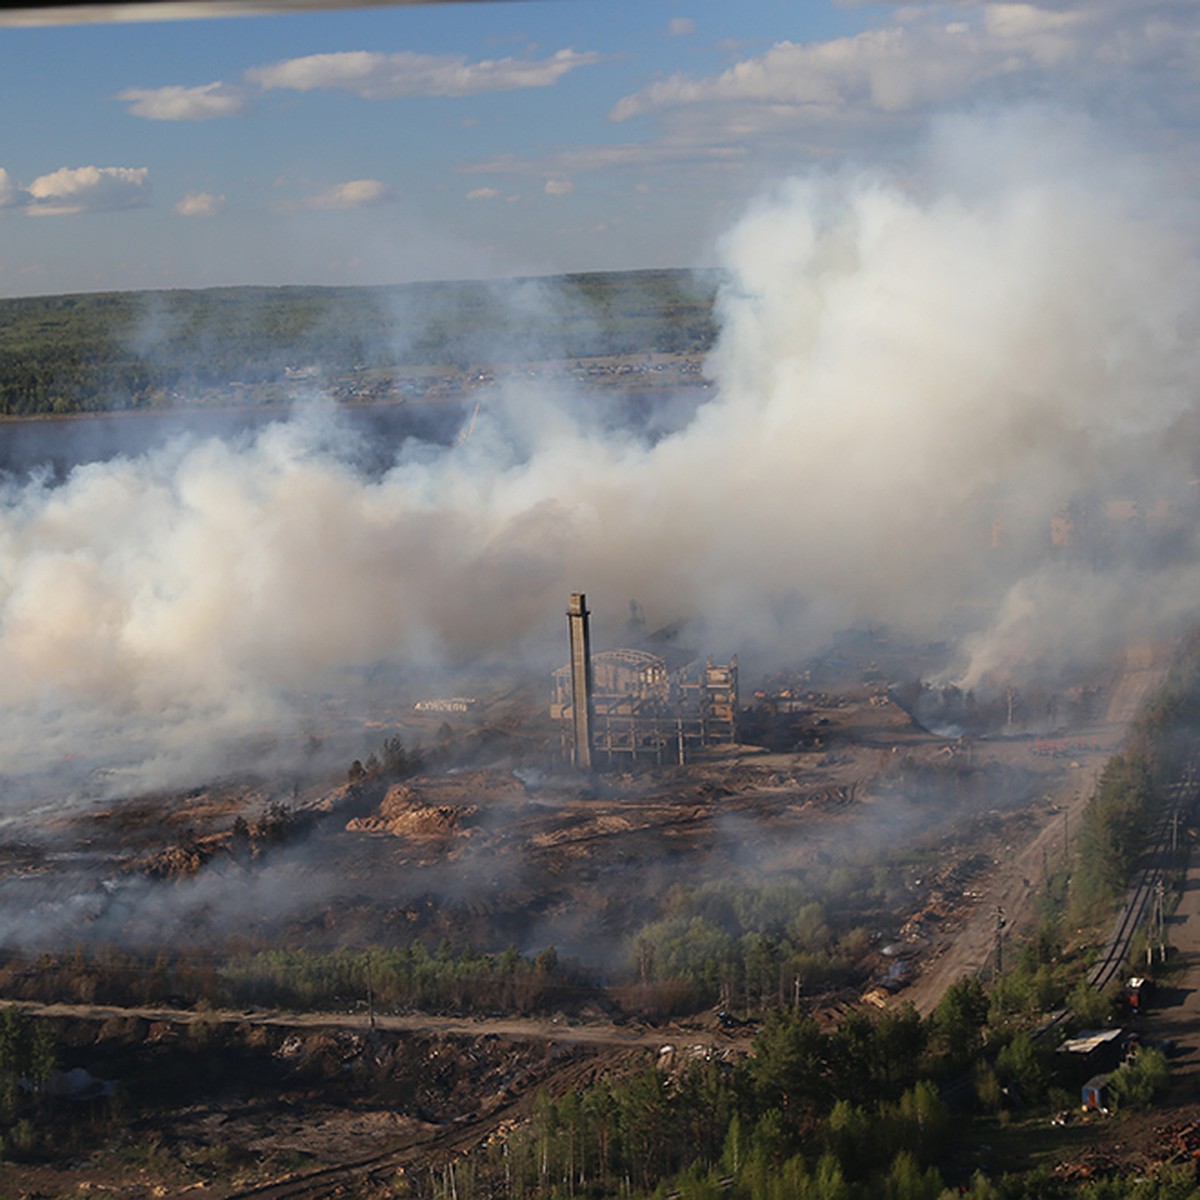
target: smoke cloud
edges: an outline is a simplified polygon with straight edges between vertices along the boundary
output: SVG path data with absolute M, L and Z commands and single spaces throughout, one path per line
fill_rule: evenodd
M 713 393 L 684 427 L 661 437 L 611 427 L 588 397 L 554 387 L 505 385 L 486 398 L 468 441 L 455 445 L 408 439 L 384 472 L 362 470 L 363 445 L 330 404 L 302 404 L 292 417 L 236 439 L 180 439 L 159 450 L 79 467 L 63 479 L 9 479 L 0 499 L 0 772 L 21 777 L 71 757 L 140 766 L 142 782 L 163 782 L 213 767 L 215 748 L 247 732 L 287 726 L 316 695 L 379 663 L 430 667 L 523 657 L 556 662 L 566 592 L 586 589 L 596 611 L 620 619 L 631 596 L 661 621 L 688 617 L 713 653 L 756 651 L 774 663 L 815 651 L 834 629 L 886 620 L 922 636 L 962 635 L 961 677 L 973 686 L 1033 660 L 1044 670 L 1086 665 L 1131 638 L 1169 635 L 1191 612 L 1200 579 L 1192 531 L 1199 282 L 1195 238 L 1162 185 L 1077 117 L 1027 110 L 942 120 L 904 178 L 863 171 L 791 179 L 755 204 L 722 240 L 721 339 L 710 359 Z

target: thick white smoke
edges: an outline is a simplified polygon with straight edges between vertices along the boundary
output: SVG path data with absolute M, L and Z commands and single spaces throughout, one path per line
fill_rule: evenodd
M 1132 170 L 1085 122 L 1029 111 L 943 121 L 905 180 L 869 173 L 795 179 L 761 200 L 725 238 L 720 342 L 709 363 L 718 387 L 686 428 L 653 444 L 603 430 L 582 398 L 529 389 L 492 398 L 464 446 L 407 443 L 384 476 L 358 473 L 354 445 L 330 406 L 314 405 L 244 441 L 181 442 L 153 454 L 78 468 L 62 483 L 12 483 L 0 500 L 0 771 L 23 775 L 72 755 L 147 764 L 145 779 L 161 781 L 217 766 L 210 749 L 234 734 L 286 724 L 299 695 L 334 685 L 348 667 L 512 656 L 559 635 L 566 592 L 586 589 L 596 609 L 618 615 L 632 595 L 654 616 L 698 619 L 714 652 L 769 646 L 785 659 L 815 648 L 831 630 L 867 620 L 896 622 L 927 636 L 944 631 L 948 614 L 974 625 L 969 681 L 1025 655 L 1069 661 L 1175 625 L 1190 609 L 1198 580 L 1185 505 L 1197 447 L 1184 433 L 1194 408 L 1200 292 L 1195 242 L 1154 180 Z M 1051 516 L 1066 502 L 1103 506 L 1126 498 L 1174 504 L 1170 558 L 1147 557 L 1143 542 L 1107 542 L 1104 559 L 1049 554 Z

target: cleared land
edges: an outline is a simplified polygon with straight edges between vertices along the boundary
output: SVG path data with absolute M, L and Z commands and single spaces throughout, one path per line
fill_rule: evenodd
M 1101 718 L 1054 741 L 1008 736 L 964 746 L 926 732 L 876 684 L 849 681 L 822 687 L 792 727 L 809 734 L 786 753 L 743 744 L 710 754 L 686 767 L 608 774 L 588 782 L 531 771 L 517 759 L 427 771 L 400 781 L 308 786 L 295 793 L 293 824 L 273 843 L 240 852 L 232 822 L 260 823 L 275 791 L 265 781 L 233 781 L 187 793 L 104 804 L 62 818 L 50 843 L 9 843 L 5 871 L 23 878 L 34 897 L 88 896 L 81 929 L 111 939 L 145 934 L 148 913 L 160 933 L 211 947 L 213 959 L 266 944 L 335 948 L 446 940 L 485 949 L 555 945 L 590 964 L 592 983 L 530 1020 L 368 1011 L 368 994 L 350 995 L 337 1013 L 85 1003 L 39 1009 L 59 1019 L 70 1047 L 63 1066 L 85 1064 L 98 1079 L 116 1079 L 135 1062 L 141 1089 L 158 1071 L 186 1080 L 173 1102 L 143 1116 L 104 1152 L 85 1144 L 56 1166 L 9 1166 L 11 1185 L 52 1197 L 105 1186 L 137 1198 L 203 1185 L 208 1195 L 316 1196 L 429 1168 L 528 1114 L 538 1087 L 559 1091 L 607 1072 L 626 1073 L 652 1062 L 669 1071 L 696 1057 L 746 1054 L 754 1027 L 725 1028 L 710 1009 L 669 1017 L 689 995 L 640 984 L 634 934 L 663 914 L 665 897 L 722 883 L 748 889 L 872 870 L 886 875 L 891 908 L 864 892 L 862 911 L 838 913 L 838 929 L 857 923 L 867 934 L 837 985 L 778 980 L 784 1003 L 798 1000 L 828 1022 L 867 999 L 930 1010 L 950 981 L 985 966 L 994 950 L 995 908 L 1004 906 L 1010 949 L 1033 916 L 1040 873 L 1055 864 L 1106 754 L 1116 747 L 1136 699 L 1162 672 L 1152 656 L 1133 662 L 1107 684 Z M 482 746 L 546 746 L 554 734 L 521 697 L 509 692 L 464 718 L 452 734 L 460 750 L 477 756 Z M 736 987 L 724 1002 L 746 1013 Z

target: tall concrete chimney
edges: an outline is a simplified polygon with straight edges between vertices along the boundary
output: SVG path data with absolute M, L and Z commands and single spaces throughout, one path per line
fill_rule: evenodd
M 573 746 L 573 765 L 579 770 L 590 770 L 592 766 L 592 701 L 593 691 L 590 646 L 589 614 L 584 593 L 575 593 L 570 595 L 567 613 L 570 633 L 571 655 Z

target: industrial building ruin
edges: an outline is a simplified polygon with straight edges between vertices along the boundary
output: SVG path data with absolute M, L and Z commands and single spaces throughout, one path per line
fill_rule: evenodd
M 550 713 L 559 726 L 563 757 L 578 769 L 588 770 L 599 759 L 610 765 L 620 760 L 684 763 L 691 748 L 734 743 L 737 739 L 738 695 L 738 663 L 735 655 L 728 664 L 715 664 L 711 658 L 701 664 L 694 654 L 674 648 L 662 634 L 647 636 L 639 646 L 611 649 L 591 654 L 589 614 L 584 593 L 571 594 L 568 608 L 571 660 L 553 673 Z

